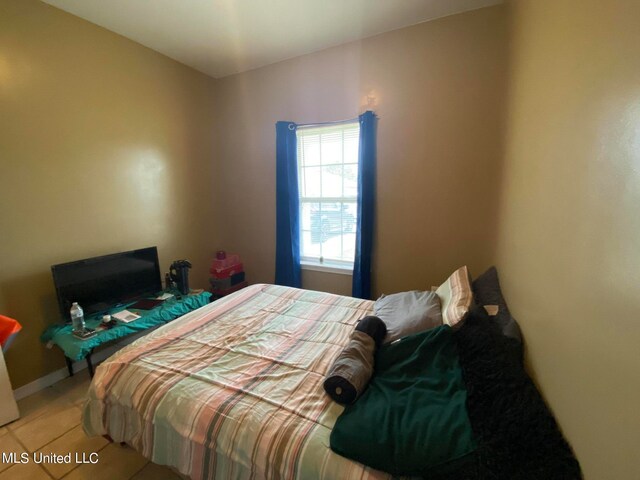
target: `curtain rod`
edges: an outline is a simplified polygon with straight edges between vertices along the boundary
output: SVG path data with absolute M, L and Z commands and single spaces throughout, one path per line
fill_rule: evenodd
M 356 117 L 354 118 L 336 121 L 326 122 L 315 123 L 303 124 L 297 124 L 296 127 L 299 128 L 311 128 L 319 126 L 328 125 L 337 125 L 341 124 L 358 122 L 360 118 Z M 292 130 L 293 124 L 288 127 Z
M 288 126 L 289 130 L 293 130 L 297 128 L 310 128 L 317 127 L 325 125 L 336 125 L 348 123 L 352 123 L 359 122 L 360 116 L 349 119 L 335 121 L 314 123 L 303 124 L 299 124 L 291 123 Z M 380 118 L 376 114 L 372 111 L 375 117 L 376 118 Z M 371 110 L 366 110 L 363 114 L 367 112 Z
M 289 130 L 293 130 L 295 128 L 307 128 L 320 127 L 324 125 L 339 125 L 343 123 L 352 123 L 361 121 L 359 115 L 353 118 L 349 118 L 345 120 L 337 120 L 334 122 L 305 123 L 297 123 L 299 124 L 293 123 L 289 124 Z M 376 118 L 380 118 L 379 116 L 374 114 Z M 370 110 L 366 110 L 364 113 L 368 112 Z

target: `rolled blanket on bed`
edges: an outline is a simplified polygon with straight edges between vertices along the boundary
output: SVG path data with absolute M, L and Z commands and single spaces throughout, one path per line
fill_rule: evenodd
M 375 316 L 367 316 L 359 322 L 351 336 L 351 340 L 337 358 L 331 368 L 324 383 L 324 389 L 333 400 L 341 404 L 353 404 L 366 388 L 373 374 L 374 364 L 374 356 L 376 349 L 384 340 L 387 331 L 386 326 L 382 320 Z

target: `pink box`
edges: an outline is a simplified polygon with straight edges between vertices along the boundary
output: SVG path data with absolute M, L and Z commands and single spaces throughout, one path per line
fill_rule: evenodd
M 219 269 L 215 270 L 214 269 L 210 269 L 211 276 L 216 279 L 225 279 L 230 277 L 238 273 L 244 272 L 243 265 L 244 264 L 240 263 L 223 269 Z
M 210 269 L 212 273 L 221 271 L 228 268 L 241 263 L 240 255 L 236 254 L 231 254 L 227 253 L 226 258 L 222 259 L 216 259 L 212 261 L 211 269 Z

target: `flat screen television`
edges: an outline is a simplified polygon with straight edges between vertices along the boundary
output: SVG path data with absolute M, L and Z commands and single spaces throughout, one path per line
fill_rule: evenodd
M 83 309 L 85 315 L 107 310 L 115 305 L 132 301 L 144 296 L 154 294 L 162 290 L 162 287 L 157 246 L 85 259 L 51 266 L 60 312 L 65 319 L 69 320 L 69 312 L 73 302 L 77 302 Z

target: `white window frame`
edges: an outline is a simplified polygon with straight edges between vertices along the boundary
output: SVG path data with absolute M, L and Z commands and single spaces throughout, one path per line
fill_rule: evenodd
M 354 266 L 354 261 L 335 260 L 334 259 L 328 260 L 321 257 L 300 256 L 301 269 L 307 270 L 348 275 L 352 275 Z M 354 197 L 323 197 L 321 192 L 321 197 L 302 197 L 302 171 L 304 167 L 299 159 L 297 167 L 298 173 L 300 222 L 300 241 L 303 242 L 302 223 L 302 207 L 304 203 L 352 203 L 357 206 L 357 195 Z M 356 120 L 333 125 L 302 127 L 298 127 L 297 134 L 306 130 L 321 131 L 325 130 L 329 132 L 333 129 L 343 130 L 347 127 L 359 127 L 359 122 Z M 351 165 L 354 163 L 344 163 L 344 154 L 339 165 Z M 320 166 L 328 166 L 321 161 Z M 343 138 L 343 153 L 344 151 L 344 136 Z M 341 234 L 341 243 L 344 237 Z M 300 142 L 300 136 L 297 141 Z M 342 210 L 341 212 L 341 221 L 342 219 Z

